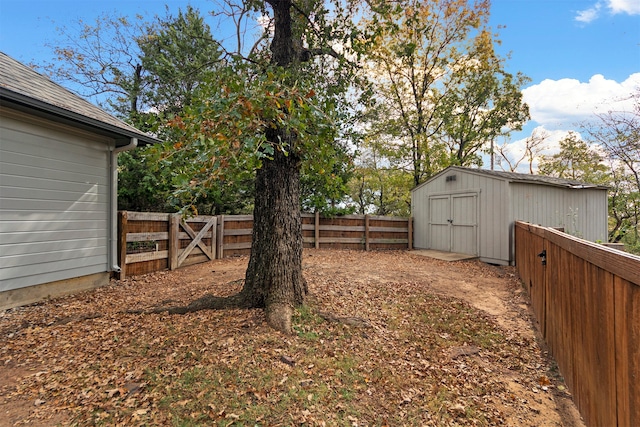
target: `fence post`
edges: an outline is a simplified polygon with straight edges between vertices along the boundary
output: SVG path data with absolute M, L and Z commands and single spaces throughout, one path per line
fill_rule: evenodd
M 408 250 L 413 250 L 413 217 L 410 216 L 408 219 Z
M 218 215 L 218 221 L 216 227 L 216 246 L 217 244 L 216 257 L 219 259 L 224 259 L 224 215 Z
M 218 220 L 217 216 L 215 217 L 214 218 L 214 223 L 212 226 L 210 230 L 212 234 L 211 241 L 210 249 L 214 260 L 218 258 L 217 253 L 217 232 Z
M 118 275 L 118 279 L 121 280 L 125 279 L 126 275 L 126 263 L 127 241 L 126 237 L 127 235 L 127 211 L 119 211 L 118 214 L 118 251 L 117 249 L 118 264 L 120 268 Z
M 365 251 L 369 251 L 370 250 L 369 235 L 369 215 L 367 214 L 364 219 L 365 219 Z
M 319 211 L 316 210 L 315 214 L 314 237 L 314 241 L 315 249 L 319 249 L 320 247 L 320 215 Z
M 168 232 L 169 236 L 168 248 L 169 252 L 168 266 L 170 270 L 175 270 L 178 266 L 178 260 L 180 245 L 179 233 L 181 216 L 178 214 L 173 214 L 169 216 L 169 228 Z

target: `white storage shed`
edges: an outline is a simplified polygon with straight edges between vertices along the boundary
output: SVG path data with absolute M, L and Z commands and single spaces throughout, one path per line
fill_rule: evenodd
M 501 265 L 511 265 L 514 261 L 514 222 L 519 220 L 550 227 L 561 227 L 568 233 L 590 241 L 607 241 L 608 230 L 607 226 L 608 216 L 607 187 L 545 176 L 466 168 L 451 166 L 412 190 L 412 214 L 414 218 L 414 247 L 474 255 L 486 262 Z
M 153 143 L 158 141 L 128 125 L 0 51 L 0 309 L 26 304 L 48 297 L 107 284 L 111 271 L 117 270 L 117 152 L 142 144 Z

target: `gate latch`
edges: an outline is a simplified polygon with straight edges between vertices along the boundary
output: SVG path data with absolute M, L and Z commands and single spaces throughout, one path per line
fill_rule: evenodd
M 541 258 L 541 261 L 543 266 L 546 265 L 547 261 L 546 255 L 547 256 L 546 250 L 543 250 L 542 252 L 537 255 L 537 256 Z

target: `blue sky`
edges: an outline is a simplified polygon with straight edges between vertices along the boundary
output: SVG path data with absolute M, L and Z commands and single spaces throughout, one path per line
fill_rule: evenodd
M 514 134 L 510 140 L 515 156 L 522 147 L 522 140 L 536 128 L 545 129 L 551 134 L 549 145 L 550 151 L 569 130 L 576 129 L 577 123 L 612 108 L 629 108 L 629 102 L 621 100 L 640 88 L 640 0 L 492 0 L 491 26 L 499 32 L 502 43 L 499 49 L 502 55 L 510 54 L 506 69 L 513 73 L 520 71 L 532 79 L 523 91 L 525 100 L 530 106 L 532 119 L 523 132 Z M 44 45 L 56 41 L 56 27 L 71 25 L 80 18 L 90 23 L 101 13 L 114 11 L 122 15 L 142 14 L 149 17 L 165 14 L 165 3 L 173 13 L 189 4 L 205 12 L 215 8 L 212 0 L 83 0 L 0 0 L 0 50 L 25 63 L 41 63 L 51 58 L 51 51 Z

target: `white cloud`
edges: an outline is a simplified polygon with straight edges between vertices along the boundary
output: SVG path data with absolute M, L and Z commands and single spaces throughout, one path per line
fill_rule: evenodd
M 620 109 L 626 107 L 626 103 L 632 104 L 629 95 L 640 88 L 640 73 L 635 73 L 622 82 L 607 79 L 599 74 L 595 75 L 587 82 L 581 82 L 575 79 L 545 80 L 538 84 L 529 87 L 523 90 L 524 101 L 529 105 L 531 117 L 533 121 L 549 130 L 560 129 L 571 129 L 578 123 L 592 118 L 596 114 L 605 113 L 613 108 Z
M 601 9 L 600 3 L 598 3 L 591 8 L 577 12 L 575 19 L 576 21 L 584 23 L 589 23 L 595 20 L 599 17 L 599 13 Z
M 636 0 L 608 0 L 608 6 L 611 10 L 613 14 L 622 13 L 626 13 L 630 15 L 635 15 L 640 14 L 640 1 Z
M 624 14 L 635 15 L 640 14 L 640 0 L 605 0 L 604 3 L 600 1 L 596 3 L 591 7 L 577 12 L 575 18 L 576 21 L 587 24 L 599 18 L 604 4 L 611 14 Z
M 608 111 L 633 111 L 633 100 L 630 95 L 640 90 L 640 73 L 634 73 L 622 82 L 608 80 L 601 75 L 595 75 L 587 82 L 581 82 L 575 79 L 545 80 L 538 84 L 529 87 L 523 90 L 524 101 L 529 105 L 532 121 L 527 126 L 528 132 L 548 135 L 543 144 L 537 158 L 533 162 L 533 169 L 535 172 L 541 155 L 551 155 L 557 153 L 559 149 L 559 141 L 565 138 L 571 130 L 580 137 L 579 131 L 581 123 L 594 119 L 596 114 L 606 113 Z M 509 158 L 514 162 L 522 158 L 526 147 L 526 136 L 508 143 Z M 529 169 L 528 160 L 522 160 L 516 171 L 528 173 Z M 508 165 L 503 159 L 501 167 L 508 170 Z M 524 132 L 519 135 L 528 135 Z

